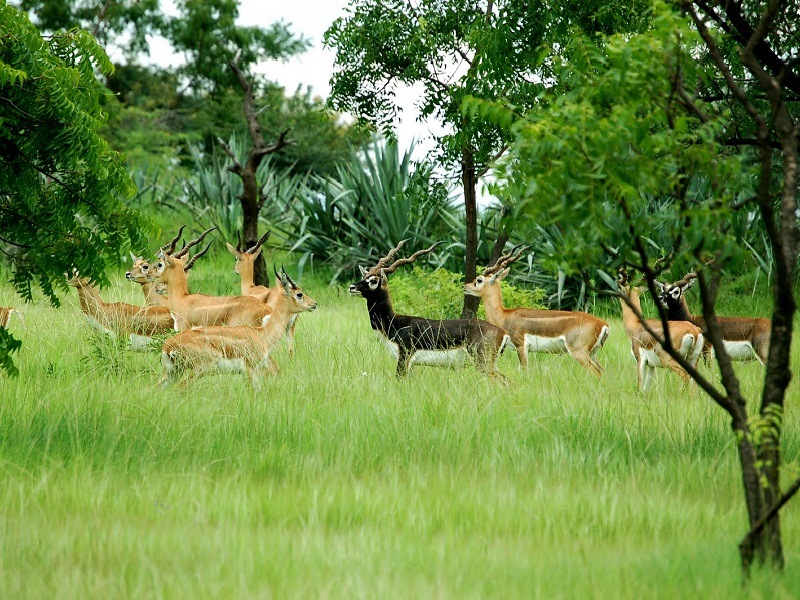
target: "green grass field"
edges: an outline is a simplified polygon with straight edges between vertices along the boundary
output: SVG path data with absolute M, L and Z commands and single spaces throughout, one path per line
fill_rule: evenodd
M 530 372 L 519 374 L 515 353 L 507 351 L 499 363 L 511 385 L 493 383 L 473 369 L 449 370 L 417 367 L 405 381 L 394 378 L 394 363 L 370 330 L 364 300 L 349 297 L 342 289 L 305 282 L 321 308 L 299 319 L 295 359 L 278 351 L 281 374 L 253 392 L 242 375 L 209 376 L 187 388 L 155 389 L 161 370 L 158 352 L 133 353 L 93 334 L 80 315 L 74 291 L 58 311 L 41 302 L 21 307 L 26 319 L 9 325 L 25 346 L 14 358 L 22 374 L 14 380 L 0 375 L 0 598 L 797 598 L 800 587 L 800 502 L 796 500 L 782 512 L 787 567 L 783 576 L 758 572 L 750 585 L 742 588 L 737 545 L 747 526 L 733 436 L 724 413 L 696 389 L 683 389 L 677 377 L 659 369 L 653 389 L 643 395 L 637 392 L 635 368 L 619 318 L 614 316 L 611 336 L 600 357 L 607 373 L 599 383 L 568 357 L 532 355 Z M 797 381 L 792 383 L 785 422 L 785 462 L 797 464 L 800 448 Z M 763 369 L 755 363 L 736 366 L 755 408 Z M 122 280 L 103 297 L 140 303 L 139 290 Z M 10 289 L 2 288 L 0 305 L 16 302 Z M 800 372 L 800 352 L 794 352 L 794 372 Z

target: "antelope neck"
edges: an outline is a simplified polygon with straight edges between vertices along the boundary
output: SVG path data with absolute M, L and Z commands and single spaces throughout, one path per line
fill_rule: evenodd
M 688 307 L 688 303 L 682 294 L 677 303 L 667 301 L 667 314 L 668 320 L 676 320 L 691 321 L 695 317 L 691 313 Z
M 373 329 L 388 331 L 390 326 L 396 315 L 393 309 L 391 298 L 387 290 L 380 288 L 371 293 L 367 298 L 367 306 L 371 324 Z

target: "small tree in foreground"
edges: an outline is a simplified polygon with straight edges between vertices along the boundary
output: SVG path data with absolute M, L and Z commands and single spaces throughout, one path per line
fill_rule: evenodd
M 108 58 L 89 33 L 81 30 L 61 31 L 44 39 L 22 11 L 0 2 L 0 187 L 0 249 L 10 263 L 13 286 L 24 299 L 31 300 L 34 281 L 54 305 L 58 303 L 56 288 L 66 288 L 64 273 L 74 268 L 91 278 L 105 283 L 105 266 L 118 263 L 129 250 L 142 251 L 146 245 L 142 232 L 147 223 L 122 201 L 134 195 L 135 188 L 123 165 L 123 156 L 110 150 L 97 132 L 106 117 L 99 106 L 103 89 L 96 79 L 95 70 L 105 74 L 114 70 Z M 7 351 L 14 347 L 6 340 L 0 347 L 0 366 L 6 365 Z
M 680 2 L 672 7 L 656 3 L 651 28 L 641 35 L 591 40 L 581 36 L 554 52 L 553 87 L 539 98 L 539 106 L 521 118 L 510 108 L 473 101 L 467 109 L 484 112 L 500 123 L 509 121 L 516 140 L 503 177 L 510 192 L 526 199 L 528 216 L 540 223 L 558 223 L 569 238 L 558 265 L 573 272 L 602 264 L 605 258 L 638 270 L 654 297 L 656 278 L 675 263 L 697 269 L 703 311 L 721 375 L 721 386 L 691 366 L 663 339 L 668 352 L 730 417 L 740 461 L 749 528 L 740 545 L 742 567 L 747 574 L 754 563 L 783 568 L 784 560 L 778 510 L 800 489 L 800 479 L 783 490 L 781 483 L 781 440 L 785 399 L 791 376 L 789 360 L 796 303 L 792 284 L 798 257 L 798 137 L 800 133 L 800 47 L 796 35 L 797 2 Z M 774 255 L 771 342 L 758 415 L 752 416 L 720 334 L 715 308 L 726 261 L 744 250 L 731 230 L 732 216 L 751 205 L 759 207 Z M 630 235 L 615 248 L 608 247 L 608 224 L 622 219 Z M 650 237 L 655 232 L 670 242 L 670 253 L 662 257 Z M 670 199 L 657 214 L 643 208 L 654 198 Z M 658 307 L 667 332 L 665 309 Z M 615 283 L 609 275 L 601 274 L 611 287 Z

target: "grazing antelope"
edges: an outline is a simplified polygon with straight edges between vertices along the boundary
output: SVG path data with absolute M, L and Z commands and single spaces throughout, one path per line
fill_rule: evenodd
M 273 295 L 282 293 L 280 280 L 276 278 L 276 287 L 257 286 L 254 282 L 254 264 L 261 251 L 262 245 L 270 235 L 272 231 L 266 231 L 256 242 L 253 246 L 246 250 L 242 248 L 241 236 L 239 233 L 236 247 L 226 242 L 227 249 L 235 256 L 234 272 L 240 275 L 241 281 L 241 295 L 246 296 L 252 296 L 269 305 Z M 290 320 L 287 332 L 287 349 L 290 356 L 294 355 L 294 333 L 298 314 L 293 314 Z
M 125 273 L 126 280 L 141 284 L 147 306 L 169 306 L 166 297 L 166 290 L 163 284 L 156 283 L 150 280 L 151 267 L 150 262 L 131 253 L 133 264 L 131 269 Z M 161 252 L 182 259 L 188 254 L 189 249 L 203 240 L 205 236 L 216 228 L 212 228 L 205 231 L 197 238 L 186 244 L 182 250 L 174 254 L 175 247 L 186 225 L 180 228 L 177 235 L 166 245 L 161 248 Z M 211 244 L 210 242 L 204 250 L 187 260 L 184 265 L 184 273 L 190 271 L 195 262 L 207 253 Z
M 522 308 L 506 309 L 503 304 L 500 282 L 510 271 L 509 265 L 518 260 L 526 248 L 517 247 L 498 259 L 493 266 L 488 267 L 472 282 L 464 286 L 464 293 L 483 299 L 487 321 L 508 331 L 511 342 L 516 348 L 521 368 L 528 369 L 528 352 L 567 353 L 586 369 L 599 377 L 602 373 L 602 369 L 596 358 L 611 330 L 606 322 L 585 312 L 578 312 Z
M 769 351 L 772 324 L 769 318 L 730 317 L 716 316 L 725 349 L 732 361 L 749 361 L 758 360 L 763 366 L 766 362 Z M 703 351 L 704 356 L 713 359 L 714 349 L 708 337 L 705 319 L 702 315 L 693 315 L 690 311 L 684 294 L 694 283 L 697 277 L 696 273 L 688 273 L 684 278 L 673 283 L 657 284 L 660 288 L 660 300 L 667 309 L 668 320 L 681 320 L 688 321 L 701 328 L 706 336 Z
M 505 378 L 497 369 L 495 362 L 509 340 L 508 334 L 501 328 L 482 320 L 472 319 L 435 320 L 412 316 L 399 315 L 394 312 L 388 286 L 387 276 L 403 265 L 410 264 L 418 258 L 431 252 L 438 243 L 425 250 L 419 251 L 404 259 L 399 259 L 387 265 L 406 241 L 402 241 L 370 269 L 361 268 L 362 279 L 350 285 L 349 290 L 352 295 L 365 297 L 371 325 L 388 347 L 392 355 L 397 358 L 397 376 L 403 376 L 407 374 L 412 364 L 439 366 L 450 366 L 463 363 L 470 359 L 474 360 L 477 367 L 492 377 Z
M 12 307 L 0 307 L 0 327 L 6 328 L 12 313 L 16 314 L 20 319 L 24 321 L 21 313 Z
M 637 372 L 640 390 L 645 391 L 648 387 L 656 367 L 667 368 L 679 375 L 686 384 L 691 380 L 688 374 L 664 349 L 655 337 L 648 332 L 632 308 L 633 306 L 641 315 L 641 307 L 638 288 L 628 285 L 627 273 L 621 268 L 618 283 L 625 331 L 631 342 L 631 351 L 637 363 Z M 704 337 L 700 328 L 687 321 L 669 321 L 668 326 L 672 347 L 694 367 L 703 347 Z M 663 338 L 664 331 L 662 321 L 654 319 L 646 319 L 645 323 L 659 338 Z
M 161 256 L 149 277 L 153 281 L 162 283 L 166 285 L 168 308 L 173 317 L 175 330 L 180 332 L 195 326 L 208 326 L 212 325 L 233 326 L 243 325 L 258 326 L 265 324 L 270 317 L 273 308 L 252 297 L 246 296 L 213 296 L 189 293 L 183 260 L 162 251 Z
M 171 333 L 173 329 L 173 321 L 168 308 L 160 306 L 141 307 L 121 302 L 107 303 L 102 300 L 98 288 L 87 278 L 82 278 L 75 274 L 67 279 L 69 285 L 76 288 L 82 312 L 89 324 L 114 338 L 126 336 L 132 349 L 144 350 L 150 342 L 152 336 Z
M 181 379 L 186 383 L 213 370 L 222 371 L 245 372 L 251 384 L 256 387 L 261 371 L 277 374 L 277 366 L 271 356 L 276 346 L 285 333 L 291 317 L 301 312 L 316 310 L 317 302 L 304 293 L 283 270 L 280 275 L 276 274 L 281 282 L 281 291 L 274 295 L 272 315 L 262 326 L 241 325 L 233 327 L 212 326 L 196 327 L 184 331 L 165 341 L 162 353 L 164 375 L 159 383 L 165 387 Z

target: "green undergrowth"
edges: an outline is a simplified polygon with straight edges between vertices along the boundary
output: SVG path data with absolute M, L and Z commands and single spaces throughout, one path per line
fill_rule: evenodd
M 282 372 L 253 391 L 241 375 L 210 375 L 188 387 L 156 388 L 161 371 L 158 347 L 139 353 L 95 333 L 82 319 L 73 293 L 58 310 L 41 303 L 20 307 L 26 318 L 8 326 L 24 344 L 15 357 L 21 375 L 0 381 L 0 598 L 794 598 L 800 583 L 800 513 L 794 500 L 781 513 L 787 568 L 782 575 L 757 572 L 749 586 L 741 585 L 737 545 L 747 526 L 734 439 L 726 415 L 694 386 L 684 388 L 675 376 L 660 370 L 649 393 L 637 392 L 635 369 L 618 315 L 610 314 L 611 334 L 599 357 L 606 371 L 599 382 L 567 356 L 531 355 L 530 371 L 521 374 L 513 350 L 498 360 L 509 385 L 491 381 L 475 370 L 414 367 L 406 379 L 396 379 L 394 362 L 370 329 L 364 299 L 351 297 L 343 287 L 327 287 L 308 273 L 302 285 L 319 303 L 318 311 L 299 317 L 294 358 L 281 346 L 275 356 Z M 796 381 L 789 390 L 783 442 L 786 481 L 797 473 L 800 444 Z M 198 264 L 190 279 L 193 289 L 205 291 L 209 282 L 233 294 L 236 278 L 213 262 Z M 735 366 L 752 411 L 757 407 L 764 369 L 753 363 Z M 104 298 L 140 302 L 138 288 L 117 279 Z M 395 301 L 397 311 L 413 312 L 399 292 Z M 796 373 L 800 364 L 797 346 L 791 359 Z M 13 299 L 9 290 L 1 289 L 3 304 Z

